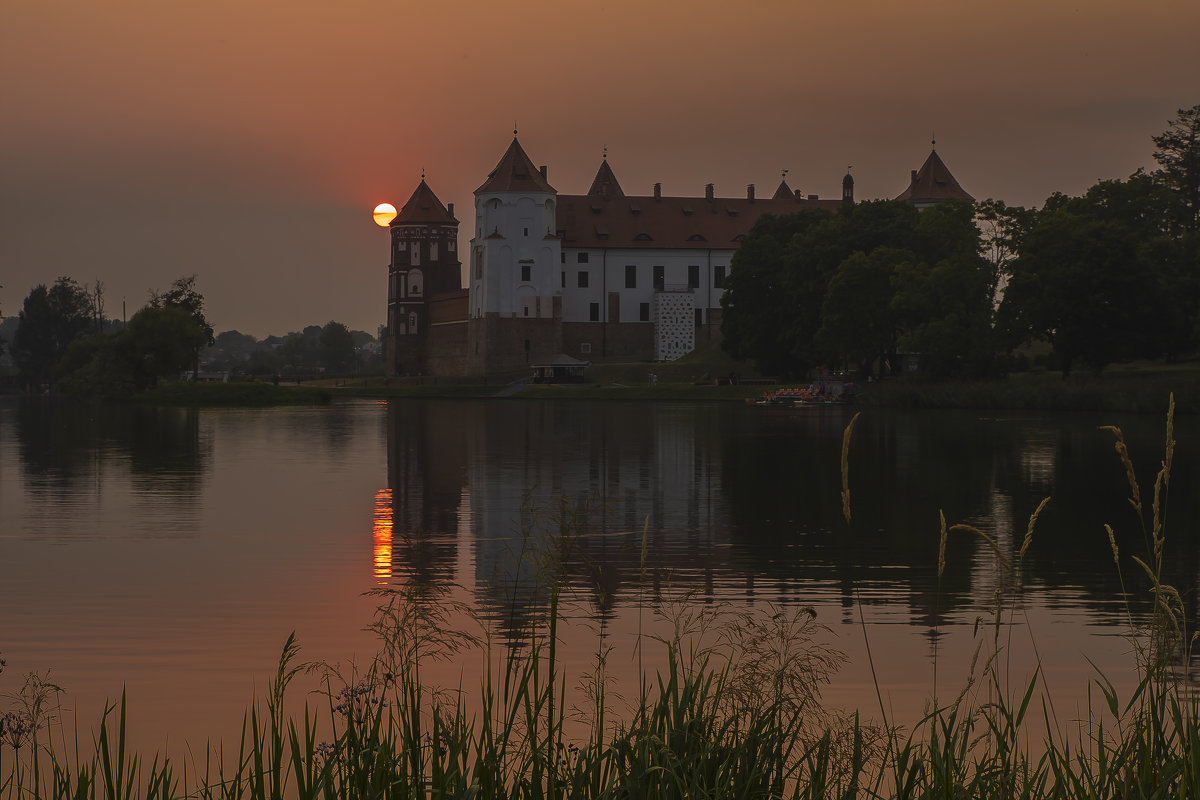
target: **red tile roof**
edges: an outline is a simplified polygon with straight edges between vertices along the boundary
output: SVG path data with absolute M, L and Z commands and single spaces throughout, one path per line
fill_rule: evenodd
M 949 199 L 956 199 L 974 202 L 974 198 L 963 190 L 934 149 L 920 169 L 913 172 L 909 187 L 895 199 L 905 200 L 916 205 L 932 204 Z
M 521 147 L 515 136 L 512 143 L 486 181 L 475 192 L 531 191 L 550 192 L 555 191 Z
M 458 220 L 453 216 L 441 202 L 423 179 L 412 195 L 389 225 L 393 226 L 401 224 L 440 223 L 458 224 Z
M 789 192 L 787 198 L 731 198 L 628 196 L 610 189 L 607 198 L 593 191 L 586 195 L 559 195 L 556 214 L 557 228 L 563 235 L 562 246 L 575 248 L 734 249 L 760 216 L 767 213 L 779 215 L 816 208 L 834 211 L 843 205 L 840 199 L 817 200 L 803 199 Z M 593 186 L 594 191 L 602 176 L 620 188 L 606 160 L 601 166 Z

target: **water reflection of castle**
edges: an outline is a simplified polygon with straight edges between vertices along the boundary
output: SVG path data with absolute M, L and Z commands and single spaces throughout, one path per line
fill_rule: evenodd
M 727 524 L 713 524 L 721 508 L 719 481 L 721 449 L 715 426 L 697 424 L 696 415 L 718 413 L 713 409 L 682 409 L 651 405 L 632 414 L 627 406 L 596 405 L 586 415 L 560 404 L 451 402 L 392 404 L 387 411 L 389 496 L 381 494 L 376 516 L 376 577 L 382 581 L 469 585 L 498 606 L 534 589 L 547 537 L 557 533 L 570 538 L 564 569 L 592 585 L 600 607 L 612 602 L 627 575 L 641 571 L 641 536 L 648 518 L 647 568 L 711 572 L 714 552 L 726 553 Z
M 1017 580 L 1052 591 L 1071 584 L 1096 614 L 1108 615 L 1118 587 L 1107 548 L 1085 547 L 1102 524 L 1125 510 L 1121 469 L 1100 474 L 1088 468 L 1110 456 L 1112 443 L 1081 422 L 981 421 L 975 415 L 873 416 L 859 424 L 851 460 L 856 525 L 849 533 L 842 518 L 838 467 L 844 418 L 770 414 L 724 405 L 442 400 L 393 402 L 387 411 L 389 489 L 377 498 L 375 568 L 380 582 L 467 586 L 483 604 L 525 612 L 537 605 L 538 537 L 576 529 L 587 535 L 571 538 L 562 569 L 599 614 L 659 585 L 695 590 L 708 597 L 757 596 L 776 602 L 851 604 L 855 584 L 875 587 L 864 602 L 890 604 L 914 625 L 933 628 L 948 616 L 990 599 L 994 588 L 1013 588 L 988 550 L 972 537 L 954 536 L 947 552 L 952 566 L 940 580 L 936 573 L 938 514 L 979 527 L 1011 554 L 1020 549 L 1030 513 L 1047 494 L 1055 497 Z M 1177 562 L 1185 573 L 1200 559 L 1192 544 Z M 1181 486 L 1196 483 L 1181 461 L 1175 476 Z M 644 580 L 641 527 L 649 519 Z M 1099 485 L 1112 504 L 1095 502 Z M 557 524 L 563 515 L 575 517 L 573 527 Z

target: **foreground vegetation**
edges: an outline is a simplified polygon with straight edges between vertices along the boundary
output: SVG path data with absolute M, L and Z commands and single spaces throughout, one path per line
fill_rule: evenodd
M 819 692 L 840 661 L 810 609 L 796 606 L 733 613 L 686 601 L 652 604 L 669 622 L 666 635 L 638 646 L 662 648 L 664 668 L 646 677 L 627 709 L 608 694 L 603 647 L 585 684 L 586 712 L 579 722 L 569 719 L 565 673 L 557 655 L 563 563 L 573 535 L 570 516 L 546 518 L 546 531 L 568 531 L 521 559 L 542 576 L 544 614 L 527 627 L 522 647 L 494 648 L 485 625 L 476 634 L 451 622 L 467 610 L 427 588 L 381 592 L 374 624 L 381 652 L 362 674 L 345 676 L 325 666 L 300 664 L 298 644 L 289 637 L 265 698 L 247 714 L 240 742 L 202 754 L 183 765 L 128 752 L 124 700 L 101 719 L 91 754 L 53 713 L 56 688 L 35 676 L 28 680 L 19 705 L 0 720 L 0 797 L 219 798 L 511 797 L 516 798 L 892 798 L 1200 798 L 1200 702 L 1186 683 L 1193 639 L 1179 590 L 1161 582 L 1163 560 L 1168 557 L 1165 518 L 1174 454 L 1173 401 L 1167 413 L 1165 450 L 1153 489 L 1139 486 L 1120 429 L 1106 428 L 1129 479 L 1130 503 L 1143 525 L 1144 553 L 1120 553 L 1108 528 L 1115 570 L 1134 568 L 1154 599 L 1148 616 L 1128 622 L 1140 681 L 1126 698 L 1102 674 L 1096 679 L 1096 704 L 1081 721 L 1058 718 L 1039 670 L 1015 683 L 1004 667 L 1012 624 L 1020 615 L 1019 592 L 997 593 L 990 620 L 976 626 L 976 656 L 955 698 L 930 697 L 927 715 L 909 729 L 888 718 L 881 700 L 876 722 L 822 708 Z M 944 520 L 929 541 L 941 579 L 949 536 L 977 537 L 1013 588 L 1019 584 L 1024 555 L 1038 542 L 1037 523 L 1049 497 L 1032 513 L 1024 539 L 1006 550 L 984 531 Z M 480 687 L 437 689 L 438 664 L 476 653 L 489 665 Z M 326 688 L 323 705 L 294 710 L 287 704 L 288 686 L 303 668 L 316 671 Z M 846 427 L 841 459 L 843 515 L 852 536 L 854 529 L 850 468 L 855 419 Z

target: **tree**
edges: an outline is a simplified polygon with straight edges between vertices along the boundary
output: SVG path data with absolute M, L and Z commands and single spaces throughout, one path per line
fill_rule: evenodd
M 91 332 L 94 324 L 91 292 L 70 278 L 61 276 L 49 289 L 44 284 L 36 286 L 25 299 L 12 345 L 12 351 L 22 375 L 27 382 L 38 384 L 51 383 L 53 368 L 59 361 L 72 341 Z
M 1188 109 L 1179 109 L 1176 118 L 1170 121 L 1168 129 L 1152 139 L 1156 147 L 1153 157 L 1162 168 L 1153 176 L 1176 193 L 1179 201 L 1178 219 L 1187 235 L 1195 235 L 1200 227 L 1200 103 Z
M 874 373 L 874 363 L 895 350 L 897 335 L 896 316 L 892 308 L 894 295 L 893 276 L 899 264 L 914 259 L 910 251 L 879 246 L 868 255 L 860 251 L 852 254 L 841 263 L 828 285 L 821 310 L 821 326 L 816 335 L 816 344 L 837 362 L 854 362 L 869 375 Z
M 196 288 L 197 276 L 195 274 L 176 279 L 169 290 L 161 294 L 152 290 L 150 304 L 154 308 L 179 308 L 190 314 L 204 335 L 194 350 L 190 364 L 194 379 L 198 371 L 200 351 L 206 346 L 211 346 L 215 343 L 213 329 L 203 314 L 204 297 Z
M 1188 302 L 1194 277 L 1181 272 L 1177 241 L 1165 232 L 1167 202 L 1161 185 L 1140 172 L 1123 181 L 1101 181 L 1081 197 L 1071 198 L 1058 194 L 1051 196 L 1025 233 L 1000 310 L 1001 327 L 1012 345 L 1039 338 L 1051 343 L 1065 375 L 1079 362 L 1097 371 L 1115 361 L 1177 354 L 1188 348 L 1192 320 Z
M 346 326 L 341 323 L 330 321 L 322 328 L 318 338 L 319 350 L 322 363 L 326 369 L 335 372 L 345 372 L 354 368 L 355 346 L 352 335 Z
M 152 387 L 162 378 L 181 375 L 196 364 L 196 354 L 209 340 L 212 330 L 201 325 L 196 315 L 181 305 L 167 305 L 162 307 L 148 306 L 138 311 L 130 320 L 127 330 L 122 334 L 126 340 L 123 344 L 134 357 L 139 385 Z
M 804 349 L 811 340 L 806 324 L 814 331 L 819 321 L 820 295 L 814 296 L 808 285 L 819 284 L 823 292 L 824 281 L 802 268 L 799 251 L 792 243 L 832 215 L 822 211 L 803 211 L 794 215 L 783 216 L 765 215 L 759 218 L 734 255 L 721 300 L 723 311 L 722 329 L 724 349 L 736 358 L 751 358 L 763 373 L 799 377 L 812 366 Z
M 722 330 L 726 348 L 734 357 L 753 358 L 763 372 L 798 378 L 822 361 L 853 362 L 865 369 L 904 335 L 911 347 L 937 346 L 925 361 L 960 372 L 968 359 L 977 368 L 991 361 L 978 350 L 987 349 L 989 340 L 979 329 L 990 326 L 995 273 L 980 255 L 981 246 L 972 204 L 948 201 L 920 213 L 907 202 L 873 201 L 844 207 L 835 214 L 820 212 L 760 219 L 735 254 L 722 301 L 725 312 Z M 922 327 L 952 314 L 957 318 L 974 313 L 971 321 L 930 328 Z M 908 271 L 896 282 L 897 271 L 902 264 L 924 265 Z

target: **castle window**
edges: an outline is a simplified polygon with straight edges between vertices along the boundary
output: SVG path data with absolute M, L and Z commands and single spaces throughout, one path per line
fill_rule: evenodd
M 699 265 L 688 265 L 688 287 L 694 289 L 699 288 L 700 284 L 700 269 Z
M 577 277 L 577 284 L 578 288 L 587 288 L 589 285 L 589 273 L 586 271 L 579 271 Z
M 566 262 L 566 253 L 564 252 L 560 252 L 560 263 L 565 264 Z
M 577 263 L 589 263 L 589 253 L 585 252 L 579 252 L 577 255 Z
M 636 276 L 637 270 L 636 265 L 625 265 L 625 288 L 630 289 L 636 288 Z
M 639 319 L 643 322 L 650 322 L 650 303 L 639 303 Z
M 483 248 L 477 248 L 475 252 L 474 266 L 474 275 L 475 279 L 482 279 L 483 261 Z
M 521 264 L 521 281 L 527 283 L 531 281 L 531 264 Z
M 723 288 L 723 284 L 725 276 L 726 266 L 713 266 L 713 287 L 718 289 Z
M 695 325 L 698 327 L 703 325 L 703 309 L 695 309 Z
M 447 241 L 447 251 L 452 253 L 456 251 L 456 240 L 452 238 Z
M 589 303 L 589 319 L 593 322 L 598 322 L 600 319 L 600 303 Z
M 561 287 L 564 288 L 566 287 L 567 275 L 566 271 L 561 271 Z
M 589 354 L 592 352 L 591 343 L 589 342 L 582 342 L 580 345 L 580 354 Z
M 431 261 L 437 260 L 438 256 L 438 244 L 436 241 L 430 243 L 429 248 L 429 257 Z
M 665 266 L 658 265 L 653 267 L 653 283 L 655 290 L 663 291 L 665 286 Z
M 420 263 L 420 249 L 418 244 L 414 242 L 414 246 L 411 248 L 410 257 L 410 266 L 418 266 Z
M 528 237 L 529 233 L 529 228 L 524 226 L 523 231 L 523 236 Z

